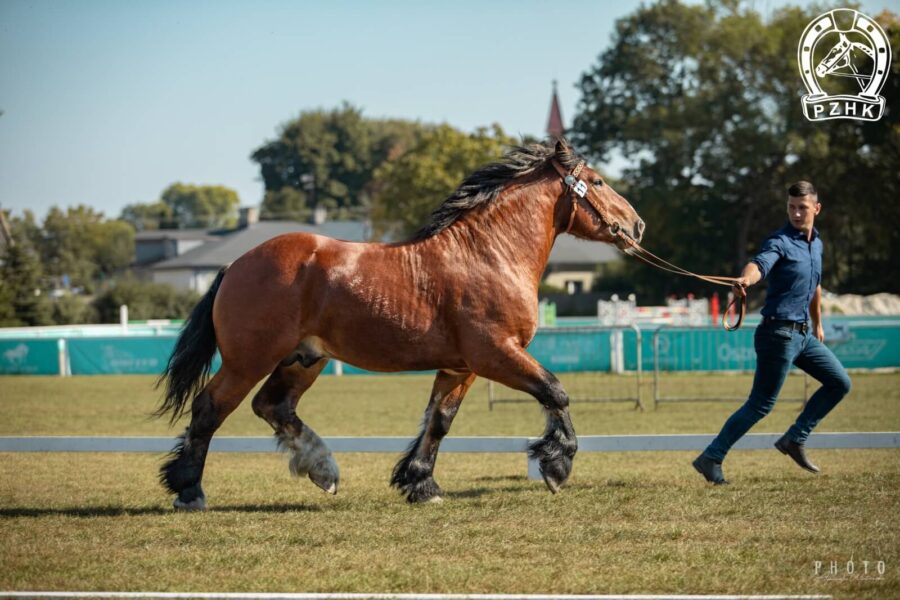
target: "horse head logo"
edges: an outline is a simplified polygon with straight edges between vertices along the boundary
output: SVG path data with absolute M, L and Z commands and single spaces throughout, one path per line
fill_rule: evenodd
M 891 60 L 891 48 L 885 33 L 875 21 L 853 9 L 835 9 L 816 18 L 804 30 L 798 49 L 798 61 L 802 78 L 809 94 L 802 97 L 802 107 L 808 120 L 815 121 L 841 118 L 876 121 L 881 118 L 886 100 L 878 95 L 888 74 Z M 829 94 L 822 86 L 839 87 L 840 78 L 854 79 L 858 93 Z M 816 62 L 815 57 L 824 51 L 824 55 Z

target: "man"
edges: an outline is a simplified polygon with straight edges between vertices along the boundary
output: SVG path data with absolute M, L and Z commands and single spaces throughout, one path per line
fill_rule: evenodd
M 846 371 L 831 351 L 823 344 L 824 332 L 821 320 L 822 243 L 813 223 L 821 208 L 815 188 L 809 182 L 801 181 L 789 187 L 787 209 L 789 223 L 765 240 L 758 255 L 745 266 L 734 288 L 735 295 L 745 296 L 747 288 L 768 277 L 769 287 L 765 305 L 761 311 L 763 318 L 755 333 L 754 342 L 757 358 L 757 366 L 749 399 L 727 420 L 718 436 L 692 464 L 710 483 L 726 484 L 721 465 L 730 448 L 757 422 L 771 411 L 792 363 L 822 383 L 791 427 L 775 444 L 776 449 L 792 458 L 800 467 L 814 473 L 820 470 L 805 456 L 804 445 L 812 430 L 840 401 L 850 390 L 851 383 Z

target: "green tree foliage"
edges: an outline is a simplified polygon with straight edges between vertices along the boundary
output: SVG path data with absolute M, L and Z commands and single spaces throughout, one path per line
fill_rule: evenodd
M 131 224 L 138 231 L 147 231 L 161 229 L 174 229 L 178 227 L 178 223 L 174 218 L 172 207 L 162 201 L 158 201 L 153 203 L 139 203 L 127 205 L 123 209 L 119 219 Z
M 506 135 L 498 125 L 489 128 L 480 128 L 472 134 L 467 134 L 448 125 L 441 125 L 423 135 L 420 141 L 408 151 L 394 160 L 385 163 L 375 172 L 378 191 L 373 199 L 372 216 L 376 231 L 382 234 L 411 234 L 427 222 L 430 214 L 472 171 L 500 157 L 507 148 L 515 143 L 514 139 Z
M 799 97 L 805 92 L 796 63 L 797 44 L 807 23 L 824 9 L 789 7 L 774 11 L 768 20 L 736 1 L 689 5 L 667 0 L 640 9 L 617 22 L 611 45 L 580 81 L 582 95 L 571 135 L 575 143 L 593 158 L 602 161 L 615 152 L 632 161 L 633 167 L 625 171 L 622 191 L 647 221 L 645 244 L 657 253 L 698 272 L 734 273 L 756 249 L 761 238 L 784 222 L 786 188 L 793 180 L 806 179 L 815 182 L 825 209 L 817 224 L 826 241 L 825 287 L 839 291 L 869 292 L 900 289 L 888 261 L 900 249 L 895 224 L 900 219 L 896 203 L 900 154 L 899 106 L 900 62 L 895 60 L 883 94 L 888 104 L 885 117 L 875 124 L 852 121 L 808 122 L 803 115 Z M 669 276 L 633 261 L 630 268 L 641 298 L 658 299 L 671 292 L 699 291 L 696 281 Z M 897 17 L 884 13 L 878 19 L 898 48 Z
M 179 228 L 227 228 L 234 227 L 237 222 L 237 212 L 240 202 L 237 192 L 224 186 L 191 185 L 179 183 L 174 183 L 164 190 L 159 201 L 170 209 L 172 218 Z
M 129 307 L 129 319 L 182 319 L 187 317 L 193 307 L 201 297 L 193 291 L 179 291 L 170 285 L 140 281 L 130 278 L 123 278 L 112 287 L 96 298 L 92 306 L 100 323 L 118 323 L 120 306 L 124 304 Z
M 28 239 L 20 233 L 14 232 L 14 243 L 6 247 L 0 259 L 0 326 L 27 326 L 46 325 L 51 323 L 51 307 L 44 292 L 42 282 L 42 269 L 38 254 Z
M 93 323 L 97 322 L 97 314 L 88 297 L 71 293 L 67 293 L 55 299 L 52 304 L 52 320 L 54 324 L 64 325 Z
M 305 112 L 283 126 L 278 139 L 266 143 L 252 154 L 252 159 L 259 164 L 265 189 L 260 217 L 267 219 L 304 220 L 317 205 L 326 208 L 334 218 L 361 218 L 367 216 L 374 170 L 386 160 L 398 155 L 417 140 L 424 128 L 417 123 L 399 120 L 374 120 L 363 117 L 362 111 L 346 103 L 339 108 L 329 111 L 319 110 Z
M 97 278 L 104 279 L 133 262 L 134 252 L 134 229 L 124 221 L 108 220 L 100 213 L 89 207 L 81 205 L 63 210 L 57 207 L 50 208 L 39 233 L 34 231 L 32 235 L 37 236 L 43 265 L 47 275 L 54 279 L 58 286 L 64 276 L 68 277 L 72 286 L 92 290 Z M 29 228 L 28 222 L 23 222 L 22 227 Z

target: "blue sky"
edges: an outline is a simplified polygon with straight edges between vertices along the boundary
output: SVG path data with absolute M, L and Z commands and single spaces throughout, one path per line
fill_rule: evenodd
M 467 130 L 497 122 L 509 133 L 541 135 L 547 120 L 552 80 L 557 79 L 564 118 L 569 125 L 579 96 L 574 85 L 609 42 L 615 19 L 634 11 L 640 3 L 632 0 L 603 1 L 383 2 L 342 1 L 318 2 L 30 1 L 0 0 L 0 149 L 0 205 L 19 213 L 28 207 L 42 217 L 51 205 L 88 204 L 115 218 L 125 204 L 154 201 L 170 183 L 223 184 L 238 191 L 243 205 L 258 205 L 263 193 L 256 166 L 248 157 L 253 150 L 276 135 L 279 125 L 305 110 L 336 107 L 346 99 L 372 117 L 394 117 L 446 123 Z M 863 11 L 873 16 L 886 7 L 898 12 L 900 1 L 863 1 Z M 773 0 L 750 3 L 763 12 L 786 3 Z

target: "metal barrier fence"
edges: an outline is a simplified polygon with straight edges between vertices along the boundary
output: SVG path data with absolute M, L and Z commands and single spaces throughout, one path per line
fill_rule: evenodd
M 714 386 L 692 386 L 693 393 L 686 395 L 666 395 L 662 388 L 660 372 L 724 372 L 753 373 L 756 367 L 756 355 L 753 343 L 753 329 L 745 329 L 729 332 L 719 328 L 663 325 L 655 330 L 652 337 L 653 375 L 653 394 L 654 408 L 664 402 L 709 401 L 746 401 L 749 384 L 743 391 L 743 395 L 725 394 Z M 792 368 L 789 377 L 795 379 L 802 378 L 802 392 L 798 392 L 796 384 L 786 381 L 785 389 L 787 393 L 779 397 L 780 402 L 797 401 L 805 404 L 809 394 L 809 377 L 798 369 Z M 728 385 L 728 392 L 738 386 Z
M 640 329 L 633 325 L 539 329 L 528 349 L 529 353 L 551 372 L 562 375 L 578 375 L 578 385 L 565 386 L 571 401 L 586 402 L 633 402 L 636 409 L 644 410 L 641 397 L 642 371 L 642 335 Z M 602 395 L 598 392 L 606 387 L 592 374 L 607 373 L 622 373 L 631 371 L 634 376 L 634 393 L 621 396 Z M 491 412 L 495 404 L 533 402 L 533 397 L 489 381 L 488 386 L 488 405 Z

